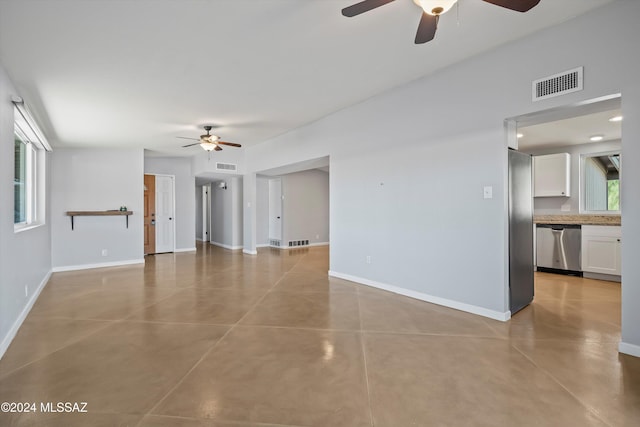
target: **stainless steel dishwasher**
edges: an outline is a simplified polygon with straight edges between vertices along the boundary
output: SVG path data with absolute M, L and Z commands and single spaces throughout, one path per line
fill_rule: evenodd
M 538 271 L 547 271 L 568 274 L 573 274 L 582 275 L 581 268 L 581 225 L 575 225 L 537 224 L 536 231 L 536 255 Z

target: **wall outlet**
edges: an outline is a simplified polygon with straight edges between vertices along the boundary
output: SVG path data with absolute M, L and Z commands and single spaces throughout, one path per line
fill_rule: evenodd
M 571 211 L 571 205 L 568 203 L 564 203 L 566 204 L 561 205 L 561 211 L 563 212 L 567 212 Z
M 25 292 L 25 297 L 28 297 L 28 285 L 26 285 L 24 286 Z
M 108 256 L 108 250 L 106 249 L 102 249 L 101 254 L 103 257 Z
M 319 234 L 316 234 L 316 240 L 320 239 L 319 238 Z
M 366 256 L 365 260 L 367 264 L 371 264 L 371 256 Z

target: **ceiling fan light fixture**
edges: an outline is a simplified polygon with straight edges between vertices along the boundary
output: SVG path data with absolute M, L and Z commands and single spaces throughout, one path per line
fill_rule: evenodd
M 437 16 L 447 12 L 458 0 L 412 0 L 425 11 L 424 12 L 430 15 Z
M 216 144 L 212 143 L 207 143 L 204 142 L 200 143 L 200 145 L 204 150 L 210 152 L 215 150 L 216 146 Z

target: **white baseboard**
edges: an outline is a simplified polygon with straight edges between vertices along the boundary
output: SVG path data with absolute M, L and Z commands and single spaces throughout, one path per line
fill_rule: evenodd
M 326 246 L 330 245 L 330 242 L 319 242 L 315 243 L 312 243 L 306 246 L 311 246 L 309 247 L 316 246 Z
M 195 247 L 191 248 L 185 248 L 175 249 L 174 251 L 175 253 L 186 252 L 193 252 L 197 251 L 197 248 Z
M 244 248 L 242 252 L 245 254 L 252 255 L 257 255 L 257 250 L 253 250 L 253 251 L 245 249 Z
M 130 265 L 139 264 L 144 264 L 146 260 L 142 259 L 134 259 L 130 260 L 110 262 L 90 264 L 75 265 L 69 266 L 63 266 L 53 267 L 52 270 L 54 272 L 60 272 L 81 270 L 98 268 L 113 267 Z
M 42 280 L 36 289 L 32 294 L 31 297 L 22 311 L 0 343 L 0 359 L 2 358 L 6 351 L 18 332 L 20 328 L 46 284 L 51 276 L 52 271 L 49 271 Z
M 213 245 L 221 247 L 227 249 L 232 250 L 236 250 L 243 249 L 243 246 L 241 245 L 237 246 L 233 246 L 211 241 L 210 243 Z
M 622 353 L 640 358 L 640 347 L 639 345 L 629 344 L 631 343 L 620 342 L 619 345 L 619 352 Z
M 258 244 L 257 243 L 256 248 L 268 247 L 272 246 L 268 243 L 264 243 L 266 244 Z
M 508 321 L 511 317 L 511 311 L 500 312 L 469 304 L 430 295 L 408 289 L 382 283 L 359 277 L 333 271 L 329 271 L 329 276 L 343 279 L 373 287 L 405 296 L 427 302 L 466 312 L 501 321 Z

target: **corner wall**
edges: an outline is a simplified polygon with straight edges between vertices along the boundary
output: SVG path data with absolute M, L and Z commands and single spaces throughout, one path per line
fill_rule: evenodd
M 256 246 L 269 246 L 269 179 L 265 177 L 257 177 L 256 182 Z
M 287 246 L 287 242 L 294 240 L 309 240 L 309 245 L 329 243 L 329 174 L 319 170 L 308 170 L 281 176 L 283 201 L 282 222 L 283 226 L 282 235 L 283 246 Z
M 144 263 L 143 230 L 143 190 L 144 158 L 142 149 L 57 149 L 52 153 L 51 208 L 52 237 L 51 242 L 51 254 L 54 271 L 58 271 L 137 263 Z M 125 218 L 121 216 L 87 217 L 75 217 L 75 230 L 71 229 L 70 217 L 66 216 L 66 211 L 93 211 L 119 209 L 123 205 L 133 212 L 127 229 Z
M 212 217 L 211 243 L 225 248 L 234 250 L 243 248 L 243 236 L 242 232 L 243 224 L 243 213 L 242 209 L 243 191 L 243 183 L 242 178 L 234 177 L 226 178 L 227 189 L 219 188 L 214 181 L 212 185 L 212 207 L 211 211 Z
M 49 179 L 47 177 L 44 191 L 47 207 L 47 213 L 44 225 L 17 233 L 14 232 L 13 217 L 14 201 L 13 184 L 14 164 L 14 120 L 13 105 L 10 101 L 12 95 L 19 95 L 0 63 L 0 358 L 4 354 L 36 299 L 40 291 L 46 284 L 51 271 L 51 229 L 49 213 L 50 189 Z M 46 176 L 50 177 L 50 154 L 44 154 Z

